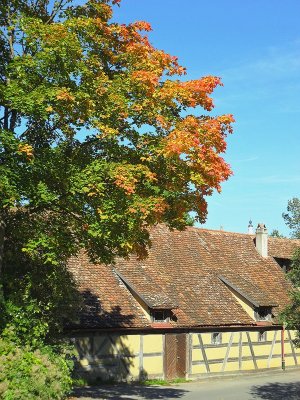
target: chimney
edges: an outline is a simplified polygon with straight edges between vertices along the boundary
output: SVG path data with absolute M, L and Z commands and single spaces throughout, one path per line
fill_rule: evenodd
M 254 234 L 254 228 L 253 230 L 252 220 L 250 219 L 248 227 L 248 234 L 252 234 L 250 235 Z
M 268 257 L 268 232 L 266 227 L 265 224 L 261 223 L 259 223 L 256 230 L 256 248 L 262 257 Z

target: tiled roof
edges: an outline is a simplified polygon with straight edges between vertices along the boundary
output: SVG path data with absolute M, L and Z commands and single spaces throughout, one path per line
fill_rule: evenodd
M 117 270 L 115 270 L 116 274 L 118 275 L 128 288 L 141 298 L 146 304 L 149 307 L 153 309 L 168 309 L 177 308 L 177 303 L 164 293 L 160 287 L 158 283 L 154 282 L 152 278 L 145 272 L 141 273 L 140 270 L 134 271 L 133 270 L 129 280 Z M 138 286 L 133 285 L 130 280 L 131 280 L 138 283 Z M 138 281 L 134 275 L 138 274 Z M 155 286 L 155 291 L 152 290 Z
M 169 323 L 176 327 L 227 326 L 256 325 L 256 321 L 249 316 L 232 293 L 224 279 L 257 305 L 264 306 L 277 306 L 272 311 L 276 315 L 288 301 L 289 284 L 280 268 L 271 256 L 264 258 L 260 256 L 256 249 L 251 235 L 201 229 L 190 227 L 183 231 L 171 231 L 162 224 L 152 229 L 151 236 L 152 245 L 147 259 L 139 260 L 133 255 L 128 259 L 118 259 L 113 266 L 92 264 L 82 252 L 79 257 L 70 259 L 70 267 L 85 297 L 85 305 L 80 324 L 82 328 L 153 328 L 161 325 L 152 323 L 147 317 L 136 297 L 153 308 L 171 308 L 175 317 Z M 284 258 L 291 252 L 290 240 L 269 238 L 269 252 L 273 256 Z
M 293 254 L 297 247 L 300 247 L 300 240 L 298 239 L 289 239 L 277 238 L 269 237 L 269 241 L 268 245 L 269 249 L 269 254 L 276 258 L 291 259 Z
M 278 304 L 270 297 L 266 291 L 259 288 L 248 280 L 246 280 L 239 275 L 232 273 L 230 274 L 226 273 L 226 277 L 220 275 L 219 277 L 221 280 L 223 282 L 240 294 L 243 297 L 256 307 L 263 307 L 278 306 Z

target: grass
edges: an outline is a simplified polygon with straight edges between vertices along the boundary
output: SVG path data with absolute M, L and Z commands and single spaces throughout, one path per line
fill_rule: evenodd
M 190 380 L 187 380 L 183 378 L 178 378 L 170 380 L 156 379 L 152 379 L 141 381 L 138 383 L 145 386 L 158 385 L 162 386 L 166 386 L 170 385 L 183 383 L 190 382 Z
M 175 379 L 170 380 L 158 379 L 147 379 L 139 381 L 126 382 L 128 383 L 126 384 L 136 384 L 144 386 L 162 386 L 175 385 L 177 384 L 190 382 L 190 380 L 187 380 L 183 378 L 177 378 Z M 74 379 L 74 388 L 78 388 L 86 386 L 92 386 L 111 385 L 115 385 L 122 384 L 122 382 L 116 382 L 118 381 L 112 379 L 108 380 L 104 380 L 98 379 L 90 381 L 85 380 L 85 379 L 80 378 L 78 379 Z

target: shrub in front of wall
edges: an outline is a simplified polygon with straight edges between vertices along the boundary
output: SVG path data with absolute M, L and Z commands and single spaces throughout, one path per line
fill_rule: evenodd
M 53 399 L 62 399 L 70 392 L 72 385 L 71 370 L 73 364 L 62 355 L 56 354 L 48 347 L 33 350 L 28 347 L 16 347 L 10 342 L 0 339 L 0 398 L 4 400 L 29 400 L 38 399 L 42 400 Z

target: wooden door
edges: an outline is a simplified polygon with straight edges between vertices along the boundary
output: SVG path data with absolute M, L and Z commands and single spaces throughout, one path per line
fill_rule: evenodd
M 164 367 L 165 373 L 165 379 L 186 378 L 186 362 L 187 358 L 186 353 L 187 349 L 186 342 L 186 334 L 182 333 L 183 334 L 166 334 L 165 337 Z
M 178 334 L 176 335 L 177 341 L 177 377 L 181 378 L 185 378 L 186 377 L 187 367 L 187 335 L 183 333 L 182 334 Z

